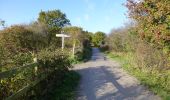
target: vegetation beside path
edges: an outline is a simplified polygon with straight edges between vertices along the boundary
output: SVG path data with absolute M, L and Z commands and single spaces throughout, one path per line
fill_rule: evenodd
M 139 68 L 139 66 L 137 66 L 137 65 L 134 61 L 134 55 L 129 53 L 130 54 L 125 53 L 111 52 L 112 53 L 107 53 L 107 56 L 112 59 L 119 62 L 124 70 L 125 70 L 135 77 L 140 80 L 141 84 L 145 85 L 147 87 L 153 92 L 156 94 L 157 94 L 163 98 L 165 100 L 169 100 L 170 98 L 170 83 L 169 85 L 170 81 L 170 72 L 169 70 L 159 71 L 148 68 Z
M 57 86 L 56 86 L 52 94 L 51 93 L 52 100 L 75 100 L 76 93 L 75 89 L 76 89 L 78 85 L 80 80 L 80 76 L 77 72 L 73 71 L 71 71 L 69 72 L 65 75 L 65 77 L 61 83 L 63 83 Z
M 50 11 L 42 11 L 40 12 L 37 20 L 29 24 L 21 25 L 15 25 L 8 27 L 6 27 L 2 30 L 0 30 L 0 91 L 0 97 L 2 100 L 6 99 L 19 100 L 17 99 L 32 100 L 53 99 L 54 97 L 58 100 L 57 98 L 61 99 L 61 97 L 66 98 L 70 98 L 74 97 L 73 92 L 74 89 L 77 85 L 80 77 L 77 73 L 70 70 L 73 66 L 73 64 L 80 62 L 87 61 L 91 56 L 91 32 L 85 31 L 80 27 L 74 26 L 68 26 L 71 24 L 69 20 L 64 13 L 59 10 L 52 10 Z M 70 36 L 70 38 L 65 39 L 65 45 L 64 50 L 61 50 L 61 38 L 56 37 L 56 34 L 60 34 L 64 32 L 66 34 Z
M 124 25 L 124 27 L 116 28 L 118 29 L 113 29 L 110 33 L 105 39 L 105 44 L 102 46 L 100 46 L 102 51 L 105 51 L 110 52 L 109 56 L 115 60 L 119 61 L 122 64 L 123 68 L 136 77 L 146 86 L 156 94 L 160 95 L 163 99 L 168 100 L 170 99 L 170 10 L 168 10 L 170 7 L 170 0 L 144 0 L 137 2 L 139 1 L 133 0 L 127 0 L 125 4 L 123 4 L 127 7 L 128 11 L 127 14 L 131 21 L 130 23 Z

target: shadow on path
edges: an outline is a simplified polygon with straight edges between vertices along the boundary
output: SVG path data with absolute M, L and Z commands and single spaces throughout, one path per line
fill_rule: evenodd
M 77 65 L 74 70 L 76 70 L 82 76 L 79 87 L 77 93 L 77 100 L 160 100 L 160 98 L 147 90 L 145 87 L 141 86 L 135 78 L 131 76 L 124 72 L 123 71 L 120 66 L 119 66 L 114 62 L 113 62 L 106 60 L 103 54 L 101 54 L 97 48 L 94 48 L 93 51 L 93 55 L 91 61 L 87 62 L 83 64 Z
M 93 67 L 77 70 L 82 76 L 85 74 L 88 74 L 88 77 L 83 77 L 82 78 L 81 84 L 79 88 L 81 89 L 79 90 L 86 90 L 81 94 L 78 95 L 81 97 L 77 99 L 80 100 L 125 100 L 123 99 L 129 100 L 133 100 L 134 98 L 134 97 L 139 99 L 140 100 L 152 100 L 147 98 L 150 98 L 150 95 L 144 95 L 143 92 L 144 91 L 142 87 L 137 86 L 133 86 L 125 87 L 120 84 L 116 81 L 118 80 L 122 77 L 125 77 L 123 76 L 118 77 L 113 74 L 112 73 L 111 71 L 107 70 L 107 66 L 98 66 L 94 68 L 91 68 Z

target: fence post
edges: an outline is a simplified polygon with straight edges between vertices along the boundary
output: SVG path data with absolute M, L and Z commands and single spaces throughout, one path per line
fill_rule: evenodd
M 37 73 L 38 69 L 37 64 L 34 68 L 33 77 L 34 75 L 33 80 L 35 81 L 36 80 L 36 76 L 39 74 Z M 35 94 L 35 90 L 33 88 L 31 91 L 31 95 L 34 96 Z M 37 57 L 34 57 L 33 60 L 34 63 L 37 63 Z
M 35 75 L 37 75 L 38 67 L 36 66 L 34 67 Z M 36 57 L 34 58 L 33 59 L 34 63 L 37 63 L 37 57 Z

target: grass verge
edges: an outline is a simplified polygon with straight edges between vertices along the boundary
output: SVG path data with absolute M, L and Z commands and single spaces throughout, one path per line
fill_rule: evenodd
M 135 63 L 133 59 L 136 59 L 133 56 L 133 54 L 123 53 L 108 53 L 107 56 L 112 59 L 118 61 L 122 66 L 124 70 L 128 71 L 131 75 L 135 76 L 139 81 L 140 79 L 141 84 L 145 85 L 146 86 L 153 92 L 156 94 L 157 94 L 162 97 L 163 100 L 170 100 L 170 71 L 166 70 L 168 71 L 160 71 L 155 69 L 151 71 L 150 70 L 149 68 L 139 68 Z
M 73 71 L 68 72 L 65 76 L 64 81 L 63 79 L 62 84 L 57 87 L 53 93 L 54 94 L 53 96 L 53 100 L 75 100 L 75 90 L 79 83 L 80 77 L 80 76 L 77 72 Z

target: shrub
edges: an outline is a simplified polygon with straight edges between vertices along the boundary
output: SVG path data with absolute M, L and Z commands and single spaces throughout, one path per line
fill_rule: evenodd
M 6 65 L 9 60 L 10 52 L 7 52 L 9 51 L 5 49 L 1 44 L 0 42 L 0 72 L 4 70 L 4 66 L 6 66 Z
M 19 53 L 13 57 L 13 61 L 15 66 L 20 66 L 34 62 L 33 61 L 33 54 L 31 53 Z
M 147 43 L 143 41 L 141 41 L 136 45 L 136 49 L 135 54 L 136 60 L 135 60 L 139 67 L 146 67 L 151 70 L 154 69 L 161 70 L 165 70 L 169 68 L 170 68 L 170 66 L 168 66 L 169 61 L 168 60 L 168 55 L 164 54 L 162 50 L 159 49 L 154 47 Z
M 37 56 L 38 58 L 38 65 L 37 70 L 33 68 L 26 68 L 19 73 L 20 74 L 15 75 L 11 78 L 3 79 L 1 79 L 0 86 L 1 86 L 0 91 L 0 98 L 4 99 L 5 98 L 15 93 L 22 88 L 27 85 L 30 84 L 35 81 L 39 80 L 40 77 L 47 76 L 46 79 L 43 80 L 39 82 L 36 86 L 31 88 L 31 89 L 27 94 L 23 95 L 23 98 L 36 99 L 41 97 L 38 96 L 47 96 L 47 94 L 51 92 L 54 85 L 55 84 L 61 84 L 60 82 L 64 76 L 68 71 L 68 69 L 72 67 L 67 54 L 62 52 L 59 50 L 53 51 L 49 49 L 44 49 L 39 52 Z M 27 61 L 31 60 L 27 58 L 30 58 L 28 57 L 25 58 L 21 53 L 21 56 L 19 56 L 20 59 L 15 60 L 21 62 L 17 64 L 19 64 L 19 65 L 26 61 Z M 20 58 L 24 57 L 23 58 L 23 59 Z
M 75 98 L 76 93 L 75 90 L 78 84 L 79 84 L 80 76 L 77 72 L 73 71 L 71 71 L 67 73 L 66 74 L 62 83 L 62 84 L 55 88 L 54 93 L 53 92 L 54 97 L 51 99 L 54 100 L 55 97 L 55 100 L 74 100 Z
M 109 46 L 107 45 L 101 45 L 100 47 L 100 51 L 104 52 L 109 50 Z
M 169 86 L 170 80 L 169 74 L 170 62 L 170 57 L 160 46 L 146 41 L 139 38 L 134 31 L 127 31 L 127 32 L 119 34 L 115 34 L 121 32 L 112 33 L 109 38 L 111 38 L 109 41 L 110 45 L 108 46 L 111 47 L 111 50 L 114 51 L 114 54 L 120 53 L 120 55 L 112 56 L 114 58 L 119 58 L 123 64 L 123 67 L 128 71 L 137 77 L 143 84 L 148 86 L 153 92 L 158 94 L 164 98 L 167 98 L 170 90 L 169 91 L 170 85 Z
M 55 70 L 69 70 L 67 69 L 71 67 L 71 64 L 68 58 L 70 56 L 65 52 L 63 52 L 60 50 L 53 51 L 46 49 L 42 50 L 38 53 L 38 60 L 39 66 L 40 66 L 44 68 L 51 68 Z

